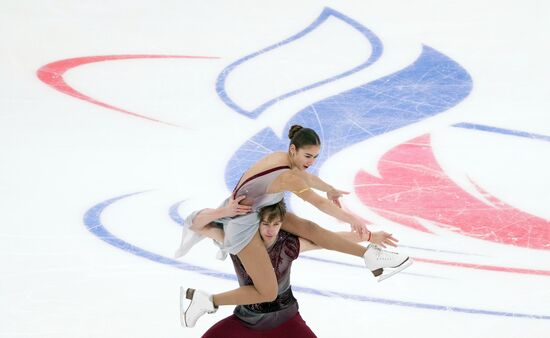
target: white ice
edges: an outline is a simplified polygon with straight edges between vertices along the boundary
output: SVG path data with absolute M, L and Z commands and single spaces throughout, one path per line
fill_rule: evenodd
M 240 145 L 267 126 L 280 137 L 290 117 L 319 101 L 402 70 L 417 59 L 424 45 L 437 50 L 462 66 L 472 78 L 473 89 L 463 101 L 435 116 L 373 137 L 333 154 L 318 171 L 323 179 L 343 189 L 353 191 L 354 176 L 360 169 L 379 176 L 378 163 L 386 152 L 404 142 L 424 134 L 431 134 L 434 154 L 447 175 L 463 190 L 481 200 L 485 198 L 470 182 L 480 184 L 486 192 L 522 212 L 550 222 L 550 127 L 548 21 L 550 4 L 537 0 L 515 1 L 291 1 L 261 2 L 255 1 L 46 1 L 31 0 L 0 2 L 0 219 L 0 337 L 200 337 L 209 327 L 231 313 L 232 307 L 223 307 L 215 314 L 202 317 L 194 329 L 181 329 L 178 319 L 179 285 L 218 292 L 234 288 L 237 282 L 219 277 L 233 272 L 230 261 L 217 261 L 212 243 L 203 241 L 178 265 L 161 257 L 171 257 L 179 242 L 180 230 L 173 217 L 183 216 L 200 201 L 214 207 L 229 194 L 225 181 L 225 168 Z M 350 208 L 376 224 L 372 227 L 392 231 L 400 240 L 400 250 L 418 258 L 470 264 L 466 268 L 418 261 L 403 273 L 378 284 L 360 265 L 359 259 L 325 251 L 306 254 L 293 265 L 292 285 L 310 290 L 296 293 L 302 316 L 318 337 L 350 337 L 541 338 L 550 336 L 550 250 L 521 247 L 465 236 L 421 218 L 417 221 L 434 231 L 430 236 L 390 220 L 366 206 L 353 193 L 343 201 Z M 373 49 L 355 29 L 333 18 L 303 38 L 259 55 L 227 75 L 225 92 L 241 107 L 249 112 L 274 99 L 251 119 L 227 106 L 216 92 L 216 81 L 221 72 L 234 62 L 291 37 L 308 27 L 327 6 L 376 33 L 384 48 L 378 61 L 347 76 L 283 97 L 287 93 L 357 67 L 371 55 Z M 110 109 L 60 92 L 40 81 L 36 72 L 46 64 L 65 59 L 109 55 L 207 56 L 212 58 L 137 58 L 88 63 L 63 73 L 67 85 L 93 99 L 141 116 Z M 293 198 L 289 201 L 294 211 L 335 231 L 349 228 Z M 469 123 L 526 133 L 534 137 L 452 127 L 458 123 Z M 85 226 L 93 219 L 110 232 L 101 239 Z M 90 214 L 95 206 L 104 207 L 96 220 Z M 499 270 L 483 269 L 486 265 L 504 267 Z

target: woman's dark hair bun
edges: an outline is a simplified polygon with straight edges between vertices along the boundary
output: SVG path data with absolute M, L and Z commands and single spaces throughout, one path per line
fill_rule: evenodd
M 289 130 L 288 135 L 289 139 L 291 139 L 292 140 L 294 136 L 299 130 L 303 129 L 303 127 L 299 125 L 292 125 Z

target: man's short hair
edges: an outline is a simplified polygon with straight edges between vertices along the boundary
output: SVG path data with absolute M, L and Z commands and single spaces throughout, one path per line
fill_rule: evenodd
M 260 221 L 264 221 L 271 222 L 278 217 L 281 221 L 285 219 L 284 218 L 286 214 L 286 205 L 283 199 L 281 201 L 275 204 L 263 207 L 259 210 Z

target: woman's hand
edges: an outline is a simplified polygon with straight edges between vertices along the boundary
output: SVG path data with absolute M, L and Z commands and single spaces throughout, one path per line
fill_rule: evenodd
M 393 235 L 383 231 L 378 231 L 374 232 L 371 232 L 368 241 L 374 244 L 376 244 L 383 248 L 386 248 L 386 245 L 396 247 L 397 245 L 398 240 L 392 236 Z
M 341 204 L 340 203 L 339 198 L 346 194 L 349 194 L 349 192 L 344 191 L 333 188 L 327 192 L 327 198 L 330 200 L 339 207 L 341 208 Z M 353 224 L 352 227 L 353 229 Z
M 223 213 L 224 217 L 231 217 L 248 214 L 252 211 L 252 207 L 250 206 L 238 204 L 246 198 L 246 197 L 247 196 L 243 195 L 241 196 L 240 196 L 235 199 L 231 196 L 228 203 L 224 208 L 223 206 Z

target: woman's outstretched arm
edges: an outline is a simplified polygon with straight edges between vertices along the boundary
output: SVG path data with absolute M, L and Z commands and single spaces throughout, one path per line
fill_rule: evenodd
M 327 198 L 339 207 L 341 207 L 340 200 L 338 199 L 344 195 L 349 194 L 349 192 L 341 190 L 335 188 L 331 185 L 325 182 L 317 176 L 304 171 L 295 173 L 305 181 L 308 186 L 316 190 L 326 192 Z
M 344 210 L 330 200 L 319 195 L 311 189 L 311 188 L 303 178 L 301 174 L 295 174 L 291 173 L 285 176 L 281 183 L 280 187 L 284 190 L 292 192 L 305 201 L 311 204 L 323 212 L 351 225 L 353 231 L 363 234 L 368 233 L 368 230 L 364 221 L 358 217 Z
M 283 184 L 287 190 L 292 192 L 304 200 L 313 205 L 323 212 L 351 225 L 353 232 L 357 233 L 360 237 L 366 236 L 367 240 L 384 248 L 388 245 L 395 246 L 398 241 L 392 234 L 382 231 L 371 232 L 367 228 L 364 220 L 357 216 L 344 210 L 340 207 L 338 202 L 334 202 L 315 193 L 299 175 L 290 175 L 283 180 Z M 346 246 L 345 243 L 351 243 L 347 240 L 336 236 L 331 236 L 330 232 L 323 232 L 321 227 L 313 222 L 308 222 L 314 224 L 316 227 L 309 227 L 315 229 L 313 236 L 323 239 L 320 241 L 306 236 L 302 236 L 325 248 L 330 249 L 333 245 L 326 242 L 327 236 L 319 234 L 326 234 L 334 240 L 336 245 L 332 250 L 343 252 L 345 247 L 346 253 L 354 254 L 358 252 L 357 246 Z M 336 190 L 336 193 L 341 191 Z M 297 231 L 303 231 L 302 229 Z

